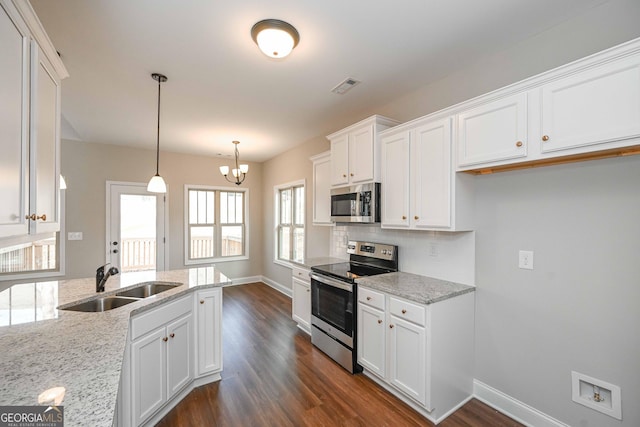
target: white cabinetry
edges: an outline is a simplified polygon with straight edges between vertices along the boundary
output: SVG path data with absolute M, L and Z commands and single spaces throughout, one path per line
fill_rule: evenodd
M 331 153 L 328 151 L 309 158 L 313 163 L 313 225 L 331 225 L 335 224 L 331 220 L 330 194 L 331 184 Z
M 625 44 L 575 62 L 449 109 L 457 114 L 457 170 L 481 173 L 504 170 L 621 155 L 640 153 L 640 38 Z
M 193 379 L 193 337 L 192 296 L 190 295 L 135 317 L 131 321 L 131 342 L 132 407 L 133 425 L 140 425 L 169 401 Z
M 358 361 L 367 374 L 418 410 L 431 421 L 438 423 L 451 411 L 469 399 L 473 391 L 474 307 L 474 293 L 469 293 L 429 305 L 418 304 L 399 297 L 359 286 L 358 293 Z
M 310 335 L 311 301 L 311 288 L 309 275 L 310 271 L 307 269 L 299 267 L 292 267 L 292 289 L 293 293 L 292 304 L 292 318 L 298 323 L 298 327 Z
M 3 154 L 0 160 L 0 168 L 3 172 L 3 184 L 0 188 L 0 198 L 3 202 L 0 208 L 0 238 L 59 231 L 59 189 L 60 101 L 60 80 L 68 76 L 66 71 L 28 2 L 0 0 L 0 55 L 3 59 L 3 65 L 0 71 L 0 96 L 3 101 L 2 120 L 0 124 L 0 150 Z
M 378 133 L 397 124 L 397 121 L 384 117 L 375 115 L 340 131 L 327 136 L 331 143 L 331 184 L 335 186 L 373 182 L 380 182 L 380 147 L 378 137 Z
M 382 153 L 382 196 L 381 219 L 383 228 L 402 228 L 451 231 L 472 229 L 471 220 L 473 197 L 473 183 L 467 176 L 458 176 L 454 171 L 451 153 L 452 148 L 451 118 L 416 120 L 381 133 Z
M 197 326 L 197 344 L 198 366 L 198 375 L 201 376 L 213 373 L 218 372 L 222 369 L 222 288 L 212 288 L 197 292 L 196 298 Z

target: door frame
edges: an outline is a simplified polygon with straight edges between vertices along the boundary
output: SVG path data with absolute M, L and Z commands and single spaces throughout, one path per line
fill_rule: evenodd
M 146 187 L 147 183 L 134 182 L 114 181 L 106 180 L 106 203 L 105 207 L 106 213 L 106 224 L 104 248 L 105 258 L 105 263 L 110 263 L 110 254 L 111 248 L 110 244 L 111 228 L 111 186 L 127 186 Z M 169 190 L 167 187 L 167 193 L 161 194 L 154 194 L 158 196 L 164 196 L 164 223 L 162 224 L 163 236 L 162 236 L 157 236 L 158 242 L 161 237 L 164 239 L 163 249 L 162 251 L 157 246 L 156 250 L 156 254 L 162 254 L 163 258 L 162 270 L 156 267 L 156 271 L 163 271 L 167 270 L 169 255 L 169 240 L 167 237 L 169 233 L 169 200 L 168 196 Z

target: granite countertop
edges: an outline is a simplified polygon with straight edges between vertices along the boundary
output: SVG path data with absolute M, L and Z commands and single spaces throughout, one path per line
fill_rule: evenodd
M 318 257 L 314 258 L 306 259 L 303 263 L 297 262 L 291 262 L 295 265 L 309 269 L 314 266 L 336 263 L 346 262 L 350 261 L 348 259 L 344 259 L 332 257 Z
M 409 273 L 397 272 L 365 277 L 356 279 L 357 284 L 416 302 L 423 304 L 430 304 L 445 300 L 456 296 L 475 291 L 475 287 L 419 275 Z
M 141 283 L 155 281 L 180 283 L 176 288 L 106 312 L 92 313 L 58 310 L 59 306 L 96 297 L 94 278 L 63 281 L 52 281 L 15 285 L 0 293 L 0 405 L 38 405 L 38 394 L 53 387 L 64 387 L 66 391 L 64 399 L 65 426 L 111 426 L 113 422 L 130 317 L 199 289 L 223 286 L 232 282 L 215 267 L 199 267 L 190 269 L 156 272 L 125 273 L 108 278 L 104 295 L 110 295 Z

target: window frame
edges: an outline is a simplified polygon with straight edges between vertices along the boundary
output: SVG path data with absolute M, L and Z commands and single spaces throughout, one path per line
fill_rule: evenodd
M 297 187 L 302 187 L 304 190 L 304 196 L 303 205 L 305 211 L 303 217 L 304 222 L 302 227 L 304 235 L 304 252 L 303 259 L 306 258 L 307 252 L 307 196 L 306 179 L 302 179 L 274 186 L 274 243 L 274 263 L 291 268 L 296 261 L 283 259 L 279 258 L 280 230 L 280 191 L 288 189 L 293 189 Z M 295 228 L 293 224 L 295 216 L 295 204 L 292 196 L 292 210 L 291 214 L 292 222 L 291 243 L 293 243 L 293 228 Z M 295 194 L 294 190 L 291 194 Z
M 228 187 L 204 185 L 184 184 L 184 233 L 183 256 L 185 265 L 192 265 L 209 264 L 213 262 L 226 262 L 244 260 L 248 260 L 249 238 L 250 233 L 249 214 L 249 188 Z M 214 257 L 193 259 L 190 258 L 190 238 L 189 207 L 189 190 L 204 191 L 214 191 Z M 243 254 L 231 256 L 220 256 L 221 250 L 221 232 L 223 224 L 221 224 L 221 213 L 220 192 L 226 192 L 243 193 Z M 234 223 L 225 225 L 239 225 Z

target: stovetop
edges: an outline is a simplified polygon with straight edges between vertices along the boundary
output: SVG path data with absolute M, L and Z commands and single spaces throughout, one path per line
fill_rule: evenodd
M 358 277 L 369 276 L 391 272 L 395 270 L 379 268 L 372 266 L 350 262 L 344 262 L 342 263 L 328 264 L 311 267 L 311 270 L 344 281 L 353 283 Z

